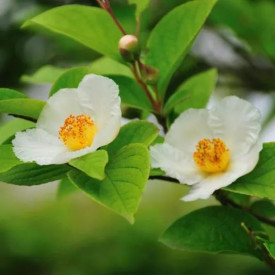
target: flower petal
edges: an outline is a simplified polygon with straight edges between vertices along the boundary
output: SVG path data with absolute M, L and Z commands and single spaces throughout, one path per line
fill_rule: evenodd
M 151 164 L 153 168 L 160 168 L 169 176 L 177 179 L 179 182 L 189 184 L 194 184 L 202 180 L 202 176 L 201 173 L 194 162 L 192 155 L 185 154 L 181 152 L 177 149 L 166 143 L 158 144 L 150 148 L 151 152 Z
M 174 147 L 179 150 L 185 153 L 193 156 L 193 154 L 196 150 L 196 145 L 201 139 L 206 138 L 213 138 L 212 129 L 207 125 L 208 115 L 208 110 L 202 109 L 189 109 L 180 115 L 175 121 L 172 125 L 168 132 L 166 136 L 165 141 L 166 142 Z
M 101 146 L 107 144 L 113 140 L 119 132 L 121 121 L 121 115 L 120 102 L 119 91 L 118 87 L 114 81 L 106 77 L 90 74 L 86 75 L 79 85 L 78 90 L 78 95 L 80 100 L 80 104 L 84 107 L 86 111 L 94 120 L 98 128 L 98 132 L 95 138 L 94 142 Z
M 65 119 L 70 115 L 76 115 L 83 114 L 83 110 L 80 105 L 76 89 L 61 89 L 51 97 L 48 100 L 46 105 L 43 109 L 39 117 L 36 127 L 44 130 L 55 136 L 58 136 L 58 133 L 61 126 L 63 126 Z
M 209 124 L 213 130 L 215 137 L 221 138 L 226 144 L 230 150 L 232 155 L 236 155 L 245 154 L 250 150 L 251 146 L 257 142 L 259 134 L 261 128 L 260 119 L 260 114 L 258 110 L 252 105 L 248 102 L 235 96 L 231 96 L 223 99 L 216 107 L 209 111 Z
M 88 147 L 80 150 L 74 151 L 70 151 L 57 137 L 50 134 L 46 131 L 42 129 L 37 128 L 35 129 L 30 129 L 24 132 L 18 132 L 12 142 L 14 152 L 19 159 L 25 162 L 31 162 L 33 161 L 40 165 L 59 164 L 63 164 L 69 162 L 71 159 L 76 158 L 96 150 L 95 146 Z
M 221 188 L 228 186 L 240 177 L 252 171 L 256 165 L 258 161 L 259 157 L 259 153 L 262 148 L 262 144 L 259 139 L 257 142 L 251 149 L 247 154 L 243 155 L 238 159 L 231 162 L 227 172 L 219 174 L 212 175 L 207 177 L 198 183 L 193 186 L 192 187 L 188 195 L 187 195 L 181 199 L 187 201 L 192 201 L 198 199 L 206 199 L 210 197 L 215 191 Z
M 15 155 L 21 160 L 25 162 L 30 162 L 34 161 L 38 164 L 41 165 L 54 164 L 58 164 L 53 161 L 56 155 L 64 153 L 67 149 L 58 138 L 48 133 L 42 129 L 36 129 L 30 129 L 24 132 L 20 132 L 16 133 L 15 138 L 12 142 L 14 147 L 13 148 Z

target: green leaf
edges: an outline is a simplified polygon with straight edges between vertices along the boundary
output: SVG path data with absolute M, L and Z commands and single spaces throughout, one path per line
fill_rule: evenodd
M 258 214 L 258 215 L 266 217 L 270 219 L 274 219 L 275 221 L 275 206 L 274 202 L 264 199 L 263 200 L 259 200 L 253 203 L 250 208 L 253 212 L 254 213 Z
M 66 68 L 62 68 L 50 65 L 47 65 L 42 67 L 33 74 L 31 75 L 24 75 L 21 77 L 21 81 L 27 83 L 51 83 L 55 82 L 58 78 L 60 76 L 68 69 Z
M 65 177 L 67 172 L 71 169 L 68 165 L 50 165 L 40 166 L 34 163 L 23 163 L 25 164 L 18 165 L 14 167 L 6 172 L 0 174 L 0 181 L 13 184 L 20 185 L 25 185 L 29 186 L 42 184 L 61 179 Z
M 235 182 L 224 189 L 229 191 L 258 197 L 267 198 L 274 200 L 275 198 L 275 142 L 270 142 L 272 143 L 267 143 L 263 144 L 263 149 L 260 153 L 260 157 L 257 165 L 253 171 L 246 175 L 240 178 Z
M 133 78 L 133 76 L 130 70 L 127 66 L 107 57 L 101 57 L 94 61 L 89 65 L 87 67 L 87 72 L 84 66 L 78 70 L 84 70 L 85 74 L 92 73 L 102 75 L 114 74 L 115 75 L 122 75 Z M 42 67 L 32 75 L 23 75 L 20 80 L 27 83 L 53 83 L 57 81 L 62 75 L 68 71 L 72 70 L 72 73 L 68 73 L 71 79 L 74 77 L 72 76 L 75 72 L 75 68 L 76 69 L 80 67 L 74 68 L 63 68 L 50 65 L 47 65 Z
M 35 127 L 35 123 L 22 119 L 16 118 L 12 120 L 5 123 L 0 126 L 0 144 L 1 144 L 11 137 L 17 132 L 30 128 Z
M 264 245 L 269 254 L 272 258 L 273 259 L 275 260 L 275 244 L 274 242 L 266 241 L 265 243 L 264 241 Z
M 210 17 L 211 25 L 219 26 L 224 26 L 232 30 L 234 34 L 241 40 L 249 44 L 249 50 L 259 55 L 269 55 L 274 61 L 275 55 L 275 36 L 269 34 L 274 32 L 275 19 L 273 15 L 275 14 L 275 8 L 274 1 L 255 1 L 252 6 L 250 1 L 242 0 L 237 1 L 219 1 Z
M 69 179 L 80 189 L 96 201 L 117 213 L 125 217 L 129 222 L 134 223 L 134 215 L 138 208 L 144 188 L 148 178 L 150 169 L 150 159 L 148 150 L 143 144 L 131 144 L 120 149 L 110 160 L 105 169 L 106 178 L 102 181 L 97 180 L 89 177 L 85 174 L 79 171 L 75 170 L 68 173 Z
M 12 145 L 0 145 L 0 173 L 6 172 L 12 168 L 17 165 L 22 164 L 22 163 L 15 155 L 12 148 Z
M 79 190 L 79 189 L 75 187 L 68 178 L 67 176 L 66 178 L 62 179 L 59 184 L 58 187 L 57 194 L 57 198 L 60 199 L 61 199 Z
M 167 86 L 173 74 L 181 63 L 188 50 L 205 21 L 217 0 L 204 0 L 202 1 L 193 1 L 180 5 L 170 12 L 164 17 L 161 20 L 153 30 L 147 44 L 149 52 L 145 59 L 147 64 L 151 65 L 159 69 L 160 73 L 159 88 L 160 94 L 164 94 Z
M 140 17 L 139 16 L 144 10 L 146 10 L 146 9 L 150 3 L 151 0 L 128 0 L 128 3 L 131 4 L 135 4 L 136 6 L 136 17 Z
M 4 100 L 18 98 L 26 98 L 28 97 L 24 94 L 11 89 L 4 88 L 0 88 L 0 100 Z
M 147 121 L 143 121 L 139 120 L 141 121 L 135 121 L 128 123 L 121 128 L 118 137 L 111 143 L 107 146 L 107 150 L 109 154 L 109 157 L 115 153 L 120 149 L 126 145 L 133 143 L 140 143 L 146 145 L 144 146 L 149 146 L 155 139 L 158 135 L 159 130 L 156 125 Z
M 45 104 L 45 102 L 40 100 L 27 98 L 16 98 L 12 99 L 0 100 L 0 113 L 5 113 L 29 117 L 36 119 L 40 116 L 39 115 Z
M 101 75 L 121 75 L 133 78 L 133 76 L 130 70 L 127 66 L 116 61 L 107 57 L 102 57 L 94 61 L 88 66 L 89 68 L 89 72 Z
M 61 89 L 64 88 L 77 88 L 80 82 L 84 77 L 85 75 L 89 73 L 89 68 L 87 67 L 74 67 L 76 68 L 69 69 L 60 76 L 54 84 L 50 92 L 50 96 L 51 96 Z
M 249 254 L 257 257 L 258 253 L 254 248 L 251 239 L 243 227 L 242 224 L 254 232 L 264 232 L 259 222 L 252 216 L 240 210 L 221 206 L 212 206 L 197 210 L 179 219 L 168 228 L 161 238 L 161 241 L 169 247 L 190 251 L 199 251 L 211 253 L 220 253 L 225 252 L 230 253 Z
M 85 173 L 89 176 L 96 179 L 103 180 L 105 177 L 105 167 L 108 162 L 108 153 L 104 150 L 99 150 L 94 152 L 75 159 L 73 159 L 68 163 L 72 166 L 80 170 Z
M 146 111 L 152 112 L 153 111 L 152 106 L 149 100 L 140 86 L 132 79 L 124 76 L 112 75 L 106 75 L 112 79 L 118 84 L 119 88 L 119 93 L 123 104 L 136 108 L 141 109 L 148 110 Z
M 190 108 L 203 108 L 205 107 L 214 88 L 216 83 L 217 77 L 217 72 L 214 68 L 205 72 L 196 75 L 190 78 L 180 86 L 174 94 L 170 97 L 165 105 L 164 110 L 165 113 L 168 113 L 173 110 L 178 114 L 179 114 Z
M 119 30 L 116 26 L 107 12 L 99 8 L 80 5 L 65 5 L 47 11 L 27 21 L 22 27 L 37 26 L 41 27 L 56 33 L 61 34 L 66 36 L 102 54 L 118 60 L 120 60 L 120 56 L 117 47 L 120 37 L 122 36 Z

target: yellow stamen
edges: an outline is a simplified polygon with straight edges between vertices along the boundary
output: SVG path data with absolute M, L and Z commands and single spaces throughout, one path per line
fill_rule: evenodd
M 210 173 L 216 173 L 225 171 L 229 165 L 230 155 L 229 149 L 227 148 L 225 143 L 220 139 L 219 138 L 215 138 L 213 139 L 204 139 L 200 140 L 196 146 L 197 151 L 195 152 L 194 152 L 193 156 L 194 160 L 199 167 L 203 172 Z
M 64 124 L 61 128 L 60 126 L 59 135 L 59 137 L 67 147 L 71 150 L 79 150 L 92 145 L 94 138 L 94 137 L 97 132 L 97 128 L 94 122 L 91 118 L 91 117 L 87 115 L 82 114 L 80 115 L 76 115 L 78 116 L 71 115 L 65 119 Z

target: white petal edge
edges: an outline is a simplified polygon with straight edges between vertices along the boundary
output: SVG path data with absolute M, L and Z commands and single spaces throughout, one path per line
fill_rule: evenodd
M 257 108 L 256 108 L 247 101 L 239 98 L 235 96 L 229 96 L 221 100 L 214 108 L 209 111 L 209 119 L 208 123 L 213 130 L 214 136 L 222 139 L 230 150 L 232 155 L 238 156 L 242 154 L 246 154 L 250 149 L 258 140 L 261 127 L 260 119 L 261 115 Z
M 59 139 L 54 136 L 49 134 L 42 129 L 36 129 L 30 129 L 24 132 L 20 132 L 16 133 L 15 138 L 12 142 L 13 146 L 13 150 L 16 156 L 21 160 L 25 162 L 30 162 L 35 161 L 38 165 L 58 164 L 53 161 L 56 155 L 62 154 L 66 151 L 65 147 Z
M 76 158 L 94 151 L 97 149 L 94 144 L 90 147 L 75 151 L 71 151 L 56 137 L 50 134 L 42 129 L 37 128 L 35 129 L 30 129 L 24 132 L 18 132 L 12 142 L 13 144 L 13 150 L 16 156 L 21 160 L 25 162 L 35 162 L 40 165 L 61 164 L 68 163 L 72 159 Z
M 240 177 L 252 171 L 255 167 L 259 159 L 259 153 L 262 149 L 262 144 L 259 139 L 257 142 L 251 149 L 247 154 L 243 155 L 238 159 L 236 159 L 231 163 L 229 168 L 227 172 L 207 177 L 198 183 L 192 186 L 191 190 L 189 192 L 186 196 L 181 199 L 184 201 L 191 201 L 199 199 L 207 199 L 217 190 L 221 188 L 225 187 L 229 185 L 235 181 Z
M 166 135 L 165 142 L 171 145 L 175 148 L 183 152 L 192 156 L 193 159 L 193 154 L 196 150 L 196 146 L 199 141 L 204 138 L 208 138 L 213 139 L 213 134 L 211 128 L 207 125 L 208 117 L 208 110 L 204 109 L 189 109 L 181 114 L 174 122 Z
M 101 76 L 92 74 L 88 74 L 90 75 L 86 75 L 80 83 L 77 91 L 81 106 L 85 109 L 85 110 L 94 120 L 98 128 L 98 132 L 95 137 L 94 143 L 96 144 L 96 147 L 100 147 L 109 143 L 116 137 L 119 131 L 121 123 L 121 115 L 119 91 L 118 85 L 112 80 L 106 77 Z
M 162 144 L 158 144 L 154 146 L 150 147 L 151 159 L 151 164 L 153 168 L 160 168 L 165 171 L 166 175 L 177 179 L 181 183 L 183 183 L 191 185 L 197 183 L 203 179 L 201 173 L 194 162 L 193 159 L 182 153 L 177 149 L 166 143 Z

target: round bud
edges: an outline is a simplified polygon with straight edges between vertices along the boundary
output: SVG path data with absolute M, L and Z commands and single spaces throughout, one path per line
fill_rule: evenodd
M 119 50 L 122 57 L 125 61 L 131 62 L 138 58 L 140 54 L 140 49 L 139 42 L 136 36 L 132 35 L 126 35 L 122 37 L 119 42 Z

